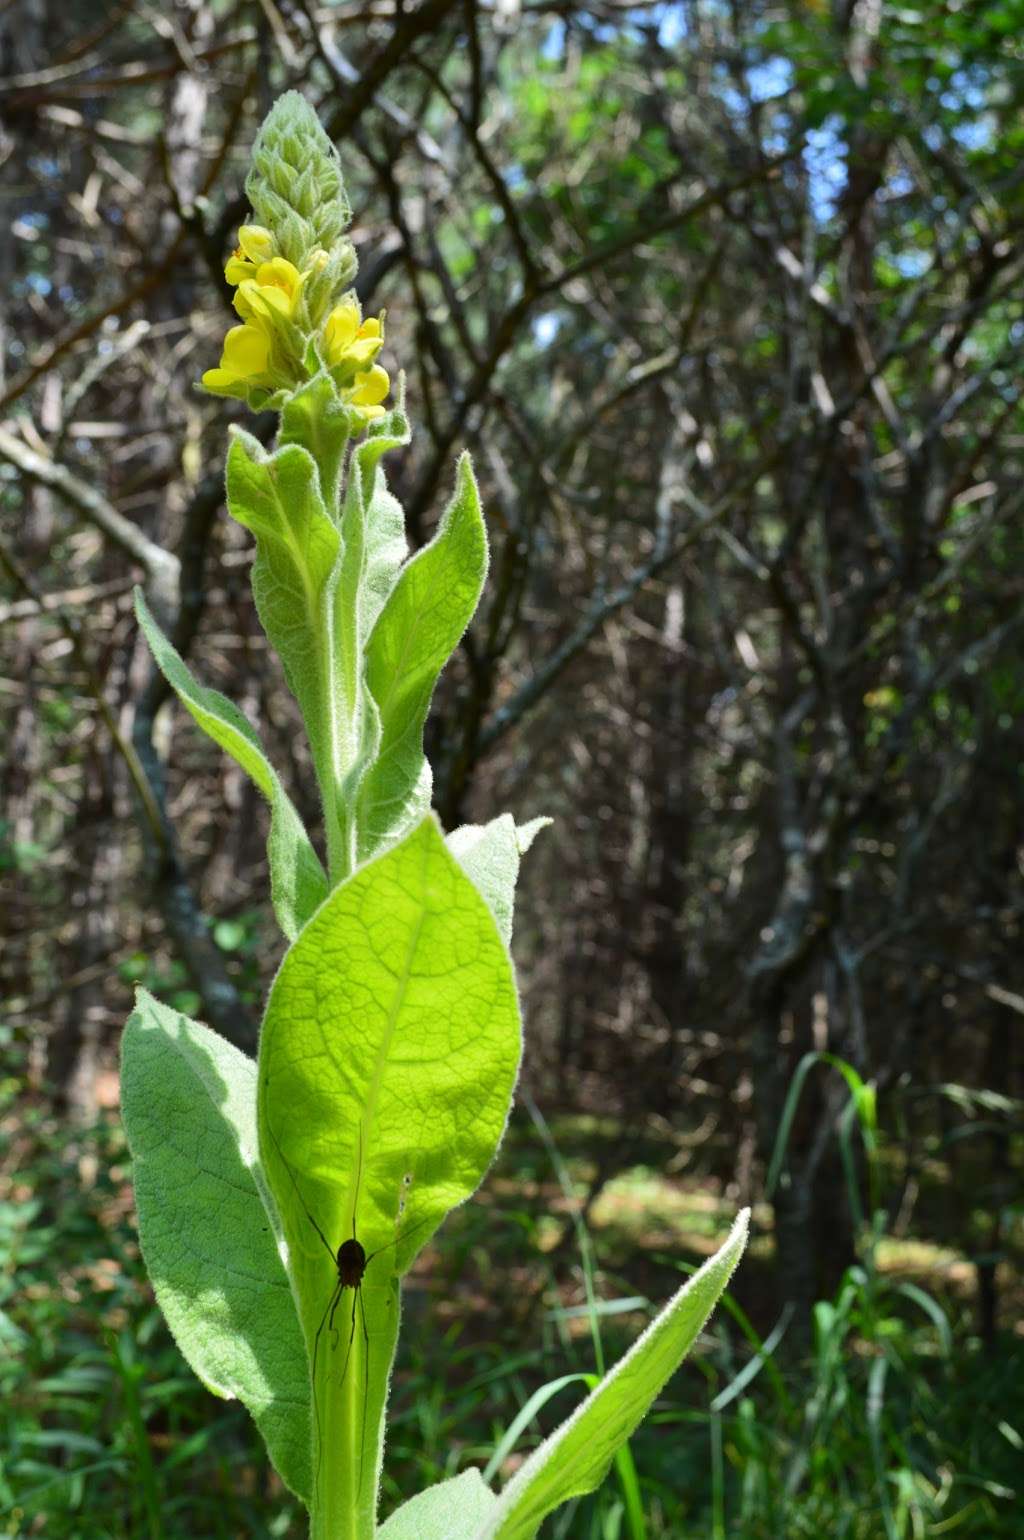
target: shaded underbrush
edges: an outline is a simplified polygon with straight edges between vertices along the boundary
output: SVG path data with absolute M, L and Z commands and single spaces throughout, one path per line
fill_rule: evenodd
M 923 1235 L 875 1246 L 815 1314 L 810 1352 L 794 1355 L 791 1317 L 766 1315 L 771 1243 L 765 1231 L 744 1264 L 738 1286 L 690 1363 L 667 1388 L 632 1445 L 644 1519 L 613 1477 L 598 1497 L 553 1517 L 545 1533 L 563 1540 L 708 1540 L 814 1537 L 893 1540 L 948 1534 L 991 1537 L 1020 1535 L 1018 1473 L 1024 1460 L 1024 1337 L 1007 1332 L 989 1352 L 972 1336 L 964 1268 Z M 134 1235 L 127 1153 L 114 1116 L 86 1131 L 63 1134 L 48 1107 L 22 1099 L 5 1107 L 0 1197 L 0 1534 L 67 1540 L 304 1536 L 301 1508 L 270 1471 L 245 1412 L 208 1394 L 185 1366 L 153 1302 Z M 394 1382 L 384 1504 L 474 1463 L 502 1479 L 581 1394 L 577 1383 L 552 1389 L 553 1376 L 593 1368 L 597 1352 L 611 1363 L 681 1278 L 724 1234 L 732 1209 L 708 1179 L 665 1173 L 672 1151 L 652 1149 L 603 1188 L 582 1226 L 574 1221 L 569 1185 L 589 1180 L 614 1127 L 568 1120 L 555 1125 L 558 1165 L 528 1123 L 516 1125 L 482 1194 L 450 1221 L 407 1284 L 405 1332 Z M 527 1404 L 534 1408 L 513 1442 L 504 1437 Z

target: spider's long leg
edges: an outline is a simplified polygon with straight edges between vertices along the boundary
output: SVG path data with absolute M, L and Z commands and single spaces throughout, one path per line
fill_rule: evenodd
M 362 1411 L 359 1458 L 359 1485 L 358 1490 L 361 1494 L 363 1484 L 365 1439 L 367 1412 L 370 1357 L 370 1345 L 364 1305 L 362 1299 L 362 1290 L 360 1285 L 355 1291 L 357 1298 L 364 1341 L 364 1363 Z
M 330 1315 L 332 1321 L 343 1286 L 339 1278 L 321 1317 L 314 1340 L 311 1380 L 317 1443 L 317 1466 L 315 1476 L 315 1487 L 318 1488 L 323 1451 L 323 1442 L 317 1394 L 316 1373 L 321 1335 Z
M 339 1383 L 339 1388 L 344 1385 L 346 1377 L 354 1339 L 356 1319 L 356 1301 L 360 1291 L 357 1285 L 353 1291 L 354 1295 L 353 1302 L 350 1332 L 342 1374 Z M 334 1309 L 331 1313 L 331 1328 L 333 1331 L 333 1319 Z
M 322 1230 L 306 1204 L 303 1198 L 293 1171 L 290 1164 L 285 1156 L 268 1117 L 265 1122 L 277 1151 L 278 1155 L 288 1174 L 303 1211 L 331 1258 L 332 1264 L 335 1263 L 335 1253 Z
M 400 1242 L 430 1224 L 434 1222 L 434 1216 L 429 1215 L 403 1230 L 392 1239 L 366 1256 L 364 1265 L 368 1266 L 374 1259 L 392 1246 L 397 1247 Z
M 328 1325 L 328 1329 L 334 1340 L 332 1345 L 333 1349 L 337 1349 L 337 1338 L 338 1334 L 334 1325 L 334 1317 L 342 1296 L 342 1292 L 346 1286 L 339 1278 L 331 1304 Z

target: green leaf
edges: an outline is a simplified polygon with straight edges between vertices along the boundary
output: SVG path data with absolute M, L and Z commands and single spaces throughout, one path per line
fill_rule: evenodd
M 429 769 L 422 748 L 422 732 L 438 675 L 466 628 L 478 602 L 487 568 L 487 541 L 477 490 L 468 455 L 459 460 L 455 492 L 433 539 L 405 565 L 376 622 L 366 648 L 366 679 L 380 715 L 380 749 L 360 788 L 358 821 L 361 859 L 373 853 L 401 824 L 411 803 L 429 796 Z
M 282 408 L 278 446 L 297 445 L 307 450 L 316 463 L 319 474 L 319 488 L 326 510 L 333 515 L 337 501 L 341 465 L 352 429 L 354 414 L 340 399 L 336 386 L 328 374 L 320 373 L 289 396 Z
M 464 825 L 447 836 L 446 844 L 487 902 L 507 946 L 511 940 L 515 890 L 521 854 L 528 850 L 538 831 L 552 821 L 542 817 L 518 828 L 510 814 L 503 814 L 484 825 Z
M 273 905 L 281 928 L 289 939 L 293 939 L 327 894 L 327 878 L 297 812 L 263 750 L 255 730 L 243 713 L 220 692 L 200 685 L 157 624 L 140 589 L 135 589 L 135 612 L 157 665 L 197 724 L 247 772 L 270 804 L 271 816 L 268 850 Z
M 520 855 L 526 854 L 532 846 L 536 837 L 543 829 L 552 825 L 553 819 L 547 816 L 542 815 L 532 819 L 516 828 L 516 839 Z
M 287 954 L 273 986 L 261 1035 L 259 1062 L 259 1123 L 262 1154 L 289 1246 L 289 1262 L 311 1360 L 316 1356 L 314 1438 L 323 1451 L 315 1465 L 314 1540 L 372 1535 L 387 1379 L 398 1328 L 398 1280 L 447 1212 L 474 1192 L 495 1153 L 505 1126 L 520 1056 L 520 1027 L 513 968 L 487 905 L 445 847 L 436 819 L 429 815 L 406 838 L 360 869 L 332 893 Z M 354 1236 L 369 1257 L 357 1307 L 352 1290 L 340 1296 L 333 1331 L 323 1321 L 338 1276 L 333 1253 Z
M 345 739 L 349 728 L 341 710 L 332 590 L 341 539 L 321 496 L 317 464 L 307 449 L 293 442 L 268 455 L 256 438 L 236 428 L 227 459 L 227 498 L 230 513 L 256 536 L 257 554 L 252 573 L 253 594 L 264 630 L 282 660 L 288 685 L 302 709 L 324 802 L 330 871 L 348 866 L 337 848 L 342 835 L 337 804 L 338 788 L 353 745 Z
M 569 1419 L 534 1451 L 501 1493 L 491 1513 L 477 1530 L 473 1540 L 533 1540 L 545 1516 L 563 1503 L 595 1490 L 602 1482 L 618 1450 L 627 1442 L 657 1395 L 691 1347 L 729 1281 L 746 1243 L 749 1214 L 745 1209 L 737 1219 L 725 1243 L 678 1292 L 627 1353 Z
M 359 595 L 361 634 L 364 638 L 369 634 L 394 586 L 408 550 L 405 532 L 405 517 L 401 505 L 388 488 L 381 464 L 382 455 L 409 444 L 411 436 L 409 423 L 404 408 L 404 376 L 399 376 L 397 404 L 384 418 L 371 425 L 369 436 L 353 451 L 350 475 L 358 484 L 365 515 L 365 553 Z
M 407 1502 L 392 1515 L 378 1532 L 379 1540 L 472 1540 L 481 1524 L 486 1520 L 496 1503 L 496 1498 L 483 1480 L 478 1470 L 471 1468 L 451 1479 L 430 1487 Z
M 369 436 L 354 448 L 346 482 L 346 495 L 341 517 L 343 555 L 336 599 L 336 622 L 347 659 L 361 660 L 365 642 L 396 582 L 408 552 L 403 508 L 388 489 L 380 462 L 385 453 L 408 444 L 411 435 L 404 409 L 404 377 L 399 377 L 399 402 L 384 418 L 371 425 Z
M 334 597 L 334 618 L 338 660 L 338 685 L 350 726 L 349 745 L 352 750 L 339 796 L 348 869 L 355 865 L 359 844 L 355 826 L 358 786 L 380 748 L 380 716 L 366 683 L 363 659 L 366 640 L 394 584 L 407 553 L 403 509 L 387 489 L 379 461 L 386 451 L 409 441 L 408 422 L 398 408 L 376 426 L 377 435 L 356 447 L 351 458 L 341 516 L 342 551 Z M 396 838 L 408 830 L 429 807 L 429 783 L 425 799 L 410 799 L 404 819 L 398 819 L 390 833 Z
M 256 1064 L 214 1032 L 165 1006 L 141 989 L 123 1036 L 121 1092 L 124 1122 L 134 1161 L 134 1182 L 143 1255 L 156 1296 L 180 1349 L 197 1375 L 216 1395 L 244 1402 L 260 1429 L 273 1462 L 290 1489 L 307 1501 L 311 1484 L 309 1391 L 302 1334 L 269 1213 L 261 1196 L 262 1175 L 256 1150 Z
M 869 1175 L 874 1177 L 877 1148 L 877 1120 L 875 1091 L 872 1085 L 864 1081 L 851 1064 L 836 1055 L 816 1050 L 806 1053 L 800 1060 L 790 1083 L 778 1128 L 775 1145 L 766 1178 L 765 1189 L 769 1196 L 773 1193 L 781 1172 L 789 1135 L 805 1081 L 812 1068 L 820 1062 L 840 1072 L 849 1089 L 854 1109 L 858 1117 L 869 1165 Z

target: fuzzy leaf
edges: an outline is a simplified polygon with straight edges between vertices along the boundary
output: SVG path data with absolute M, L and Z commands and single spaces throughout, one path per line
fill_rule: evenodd
M 327 894 L 327 878 L 298 814 L 264 752 L 256 732 L 242 712 L 220 692 L 200 685 L 155 621 L 140 588 L 135 590 L 135 612 L 157 665 L 197 724 L 248 773 L 270 804 L 271 816 L 268 851 L 273 904 L 280 926 L 291 941 Z
M 404 381 L 399 379 L 399 404 L 371 427 L 369 436 L 355 447 L 350 460 L 341 515 L 342 553 L 334 596 L 334 617 L 341 698 L 349 727 L 347 768 L 339 799 L 345 829 L 343 840 L 350 868 L 368 849 L 357 830 L 359 787 L 378 754 L 381 741 L 381 717 L 366 680 L 363 662 L 366 641 L 395 584 L 407 553 L 403 508 L 388 490 L 380 462 L 385 453 L 409 442 L 409 426 L 403 409 Z M 388 830 L 391 839 L 400 838 L 425 814 L 430 802 L 429 769 L 425 766 L 425 788 L 417 786 Z
M 405 529 L 405 516 L 401 505 L 388 488 L 381 462 L 383 455 L 410 443 L 410 428 L 404 409 L 404 378 L 400 377 L 397 404 L 386 417 L 371 427 L 370 434 L 352 453 L 351 477 L 358 482 L 365 513 L 365 558 L 360 587 L 360 621 L 362 638 L 369 635 L 395 584 L 408 551 Z
M 530 847 L 537 832 L 552 820 L 540 817 L 518 828 L 510 814 L 503 814 L 484 825 L 464 825 L 447 836 L 446 841 L 449 849 L 488 903 L 506 946 L 511 942 L 515 890 L 521 855 Z
M 236 428 L 227 459 L 227 491 L 229 512 L 256 535 L 257 554 L 252 573 L 253 593 L 263 627 L 281 659 L 288 683 L 302 710 L 322 786 L 329 797 L 338 780 L 335 706 L 337 702 L 336 661 L 330 594 L 331 582 L 340 548 L 340 535 L 321 498 L 317 465 L 309 451 L 295 442 L 268 455 L 258 440 Z
M 429 771 L 422 747 L 423 728 L 439 673 L 468 625 L 479 598 L 487 568 L 487 543 L 477 489 L 467 455 L 459 460 L 455 492 L 433 539 L 405 565 L 378 618 L 366 647 L 366 679 L 380 716 L 380 749 L 360 788 L 358 821 L 361 860 L 393 835 L 411 801 L 429 788 Z
M 365 680 L 362 662 L 367 637 L 407 554 L 402 508 L 387 490 L 378 462 L 385 451 L 403 442 L 397 431 L 405 421 L 403 417 L 392 434 L 378 436 L 356 447 L 351 460 L 340 517 L 342 551 L 334 593 L 334 619 L 338 664 L 338 687 L 349 729 L 350 756 L 341 801 L 346 810 L 353 806 L 359 785 L 380 746 L 380 717 Z M 406 819 L 406 828 L 419 819 Z M 421 817 L 426 807 L 416 810 Z
M 537 835 L 545 828 L 552 825 L 553 819 L 543 815 L 534 818 L 516 828 L 516 839 L 520 855 L 526 854 L 532 847 Z
M 326 1450 L 318 1501 L 325 1536 L 345 1513 L 360 1512 L 364 1529 L 373 1513 L 388 1374 L 398 1326 L 398 1279 L 448 1211 L 475 1191 L 503 1134 L 519 1060 L 520 1028 L 513 968 L 486 904 L 446 848 L 434 817 L 427 817 L 405 839 L 360 869 L 333 892 L 289 951 L 274 983 L 261 1035 L 259 1067 L 259 1127 L 264 1162 L 283 1223 L 310 1356 L 318 1353 L 314 1431 Z M 354 1235 L 370 1259 L 361 1285 L 358 1324 L 354 1296 L 344 1296 L 331 1332 L 322 1325 L 337 1275 L 332 1252 Z
M 455 1477 L 428 1488 L 401 1506 L 378 1531 L 379 1540 L 473 1540 L 481 1523 L 485 1521 L 496 1503 L 495 1496 L 475 1468 L 470 1468 Z
M 336 386 L 327 373 L 319 373 L 289 396 L 282 408 L 278 446 L 298 445 L 307 450 L 317 464 L 319 475 L 319 488 L 328 515 L 333 514 L 337 500 L 341 464 L 352 428 L 354 414 L 340 399 Z
M 627 1353 L 569 1418 L 528 1458 L 501 1493 L 493 1509 L 476 1532 L 473 1540 L 533 1540 L 545 1516 L 566 1501 L 593 1491 L 601 1484 L 618 1450 L 626 1443 L 648 1410 L 651 1403 L 688 1352 L 727 1285 L 746 1244 L 749 1211 L 741 1212 L 723 1246 L 689 1279 Z
M 143 1255 L 156 1296 L 180 1349 L 197 1375 L 217 1396 L 243 1401 L 258 1425 L 282 1479 L 302 1500 L 308 1500 L 311 1481 L 309 1390 L 301 1329 L 269 1213 L 262 1200 L 256 1129 L 256 1065 L 224 1039 L 140 990 L 122 1041 L 122 1112 L 134 1163 L 134 1182 Z

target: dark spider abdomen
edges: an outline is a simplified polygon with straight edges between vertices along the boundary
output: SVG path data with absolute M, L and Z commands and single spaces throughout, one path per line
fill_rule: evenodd
M 362 1281 L 367 1263 L 365 1250 L 359 1241 L 353 1237 L 342 1244 L 337 1251 L 336 1262 L 338 1278 L 343 1287 L 358 1288 Z

